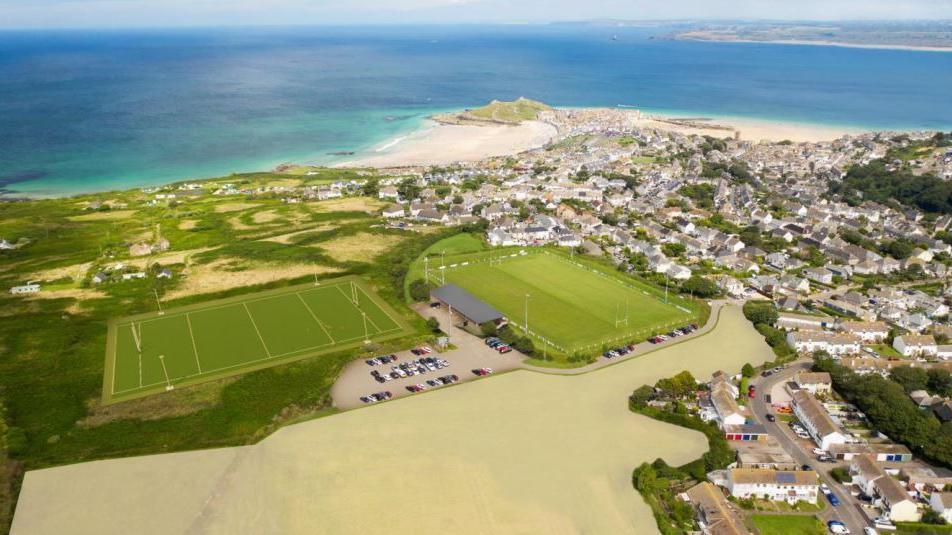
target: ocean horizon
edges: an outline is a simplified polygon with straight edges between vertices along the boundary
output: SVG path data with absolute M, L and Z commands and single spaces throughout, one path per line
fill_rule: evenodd
M 367 153 L 420 128 L 431 114 L 524 96 L 559 107 L 614 107 L 622 105 L 668 115 L 750 119 L 872 130 L 952 130 L 952 54 L 925 51 L 661 40 L 666 27 L 650 28 L 543 25 L 535 26 L 381 26 L 104 31 L 0 31 L 0 175 L 0 196 L 45 197 L 145 186 L 268 169 L 285 162 L 328 165 L 356 157 L 332 154 L 342 152 Z

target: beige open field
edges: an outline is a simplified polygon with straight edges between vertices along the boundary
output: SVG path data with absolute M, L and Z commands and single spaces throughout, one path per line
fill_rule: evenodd
M 110 210 L 112 211 L 96 212 L 75 216 L 68 217 L 69 220 L 78 222 L 91 221 L 118 220 L 127 219 L 133 216 L 136 212 L 136 210 Z
M 195 295 L 222 291 L 234 288 L 264 284 L 284 279 L 292 279 L 317 274 L 319 275 L 339 271 L 335 268 L 303 263 L 275 263 L 244 261 L 236 259 L 219 259 L 205 264 L 197 264 L 190 266 L 181 284 L 167 293 L 164 298 L 168 300 Z
M 254 446 L 92 462 L 29 472 L 25 478 L 12 530 L 14 535 L 74 533 L 213 533 L 294 533 L 557 534 L 645 534 L 657 532 L 651 513 L 630 485 L 630 471 L 638 464 L 661 456 L 674 465 L 698 457 L 707 447 L 703 435 L 629 413 L 625 397 L 636 387 L 687 368 L 701 378 L 718 369 L 738 370 L 744 362 L 760 363 L 773 354 L 735 306 L 724 309 L 716 329 L 707 335 L 584 375 L 564 376 L 518 371 L 286 427 Z
M 403 236 L 363 233 L 340 237 L 314 244 L 326 251 L 334 259 L 340 261 L 349 261 L 360 260 L 367 261 L 389 249 L 404 240 Z

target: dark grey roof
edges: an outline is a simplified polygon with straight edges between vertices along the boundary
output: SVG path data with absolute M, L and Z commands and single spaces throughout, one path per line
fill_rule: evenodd
M 462 315 L 472 321 L 480 324 L 490 321 L 498 320 L 503 318 L 503 314 L 463 289 L 453 284 L 449 284 L 433 290 L 432 289 L 431 295 L 440 301 L 450 306 Z

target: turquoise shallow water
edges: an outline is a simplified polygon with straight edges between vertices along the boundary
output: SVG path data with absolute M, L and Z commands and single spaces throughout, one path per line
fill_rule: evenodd
M 526 96 L 561 106 L 612 106 L 623 104 L 694 115 L 746 117 L 871 128 L 952 129 L 952 54 L 830 47 L 682 42 L 654 38 L 663 30 L 561 26 L 430 26 L 84 32 L 0 32 L 0 190 L 8 195 L 48 196 L 112 189 L 269 168 L 284 161 L 330 163 L 336 151 L 362 151 L 414 129 L 432 112 L 479 105 L 493 98 Z

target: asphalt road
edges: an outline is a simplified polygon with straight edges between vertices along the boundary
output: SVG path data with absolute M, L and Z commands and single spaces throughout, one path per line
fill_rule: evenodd
M 789 380 L 800 371 L 808 370 L 813 362 L 808 359 L 801 359 L 789 365 L 784 370 L 765 378 L 759 376 L 750 383 L 756 386 L 757 395 L 748 405 L 757 421 L 765 425 L 768 431 L 793 458 L 801 465 L 808 465 L 819 474 L 821 481 L 829 485 L 840 501 L 840 506 L 832 507 L 827 500 L 827 506 L 819 515 L 825 524 L 828 520 L 840 520 L 855 534 L 863 534 L 863 528 L 870 525 L 865 514 L 859 508 L 859 503 L 844 486 L 836 482 L 828 472 L 838 464 L 819 462 L 812 452 L 813 442 L 809 449 L 805 449 L 797 440 L 796 436 L 786 423 L 779 421 L 772 423 L 766 420 L 766 414 L 773 412 L 764 400 L 764 395 L 769 394 L 776 384 Z M 826 500 L 825 495 L 819 499 Z

